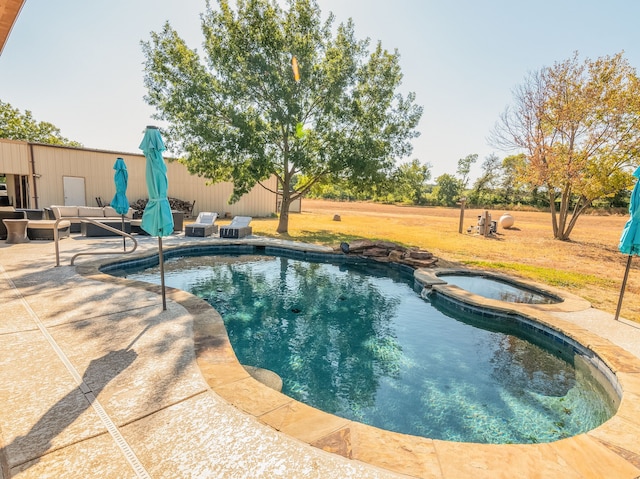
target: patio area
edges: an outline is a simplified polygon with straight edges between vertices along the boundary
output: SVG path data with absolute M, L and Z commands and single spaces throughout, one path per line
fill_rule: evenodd
M 95 259 L 81 257 L 70 267 L 70 257 L 77 252 L 122 247 L 122 240 L 74 236 L 60 241 L 61 267 L 55 267 L 54 243 L 46 240 L 14 245 L 0 242 L 0 412 L 0 479 L 33 477 L 160 478 L 216 477 L 233 478 L 372 478 L 419 477 L 440 479 L 465 478 L 561 477 L 566 478 L 640 478 L 640 325 L 613 320 L 612 316 L 591 308 L 579 311 L 547 310 L 545 319 L 596 351 L 615 371 L 624 393 L 618 415 L 592 432 L 550 444 L 530 445 L 485 445 L 445 442 L 390 433 L 315 411 L 298 403 L 274 404 L 278 394 L 239 372 L 219 315 L 203 301 L 179 290 L 167 290 L 167 311 L 163 311 L 158 287 L 130 282 L 97 273 Z M 180 233 L 163 239 L 165 249 L 184 244 L 234 243 L 275 244 L 279 241 L 253 237 L 241 240 L 186 237 Z M 157 251 L 157 238 L 138 237 L 137 256 Z M 327 250 L 309 245 L 294 245 L 302 249 Z

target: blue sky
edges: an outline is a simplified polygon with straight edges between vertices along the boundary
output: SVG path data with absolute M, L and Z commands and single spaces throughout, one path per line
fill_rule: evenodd
M 487 139 L 502 110 L 512 102 L 512 91 L 531 72 L 568 58 L 577 50 L 581 57 L 595 58 L 624 51 L 631 65 L 640 70 L 640 2 L 633 0 L 540 0 L 533 2 L 514 0 L 317 0 L 324 15 L 332 11 L 339 23 L 353 17 L 357 37 L 381 41 L 384 49 L 399 49 L 404 77 L 402 93 L 413 91 L 424 110 L 412 157 L 431 164 L 434 178 L 444 173 L 454 173 L 458 159 L 477 152 L 480 159 L 474 171 L 488 154 L 506 155 L 487 144 Z M 201 49 L 199 15 L 205 8 L 205 0 L 27 0 L 0 58 L 0 99 L 21 110 L 30 109 L 37 120 L 51 122 L 60 128 L 64 136 L 82 143 L 89 148 L 136 152 L 145 126 L 150 123 L 153 111 L 144 101 L 141 42 L 168 20 L 191 47 Z

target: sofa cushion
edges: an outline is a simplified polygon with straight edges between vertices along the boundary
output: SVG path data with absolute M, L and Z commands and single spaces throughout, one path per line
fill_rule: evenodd
M 46 229 L 53 230 L 55 225 L 55 220 L 29 220 L 28 227 L 30 229 Z M 63 220 L 58 223 L 57 229 L 69 228 L 71 224 L 68 220 Z
M 104 216 L 107 217 L 111 217 L 120 216 L 113 207 L 109 206 L 105 206 L 107 207 L 104 207 Z
M 104 216 L 107 217 L 119 217 L 122 216 L 118 213 L 116 211 L 113 207 L 107 206 L 108 207 L 104 207 Z M 133 209 L 129 208 L 128 212 L 125 215 L 126 219 L 127 218 L 133 219 Z
M 78 206 L 64 206 L 52 205 L 51 207 L 57 220 L 62 217 L 75 217 L 79 216 L 78 213 Z
M 99 207 L 93 207 L 79 206 L 77 208 L 78 212 L 78 216 L 95 218 L 96 217 L 104 217 L 104 212 L 103 208 Z

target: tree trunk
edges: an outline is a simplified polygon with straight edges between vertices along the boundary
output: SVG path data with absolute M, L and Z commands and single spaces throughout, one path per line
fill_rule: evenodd
M 569 240 L 569 237 L 575 223 L 575 219 L 572 217 L 569 222 L 569 204 L 571 200 L 571 189 L 568 185 L 564 188 L 560 199 L 561 199 L 559 208 L 556 210 L 556 197 L 551 187 L 549 189 L 550 209 L 552 217 L 553 235 L 554 239 L 565 241 Z M 577 214 L 574 212 L 573 217 Z
M 553 238 L 561 241 L 567 241 L 569 240 L 569 236 L 568 232 L 560 231 L 559 231 L 557 235 Z
M 569 213 L 569 209 L 571 198 L 571 186 L 568 184 L 566 184 L 563 189 L 561 199 L 558 223 L 558 230 L 556 235 L 556 239 L 564 240 L 568 240 L 567 229 L 567 222 Z
M 555 204 L 555 194 L 551 188 L 549 188 L 549 193 L 550 209 L 552 220 L 552 225 L 554 238 L 558 238 L 558 227 L 557 214 Z
M 279 217 L 279 221 L 277 229 L 277 233 L 282 234 L 288 233 L 289 209 L 291 202 L 290 191 L 284 190 L 282 195 L 282 199 L 280 207 Z
M 589 207 L 591 203 L 583 195 L 578 201 L 572 215 L 564 234 L 564 240 L 569 240 L 570 235 L 576 223 L 579 216 Z

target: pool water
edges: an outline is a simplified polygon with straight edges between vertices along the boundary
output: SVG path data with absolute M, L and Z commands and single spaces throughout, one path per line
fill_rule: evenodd
M 557 303 L 562 301 L 558 298 L 548 295 L 510 283 L 478 274 L 445 274 L 437 276 L 449 284 L 455 285 L 472 293 L 488 298 L 509 302 L 533 304 L 546 304 Z
M 438 439 L 482 443 L 528 443 L 547 442 L 585 432 L 600 425 L 615 413 L 615 404 L 578 354 L 561 352 L 539 338 L 534 342 L 497 330 L 494 324 L 485 330 L 475 326 L 473 317 L 458 318 L 423 299 L 415 289 L 412 276 L 389 270 L 385 276 L 366 274 L 367 267 L 306 262 L 280 257 L 248 256 L 210 256 L 177 258 L 165 262 L 165 283 L 206 299 L 221 314 L 238 359 L 243 364 L 272 370 L 283 378 L 283 394 L 330 413 L 392 431 Z M 128 278 L 159 283 L 157 267 L 136 273 L 124 273 Z

